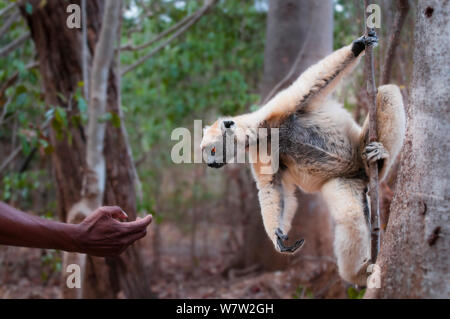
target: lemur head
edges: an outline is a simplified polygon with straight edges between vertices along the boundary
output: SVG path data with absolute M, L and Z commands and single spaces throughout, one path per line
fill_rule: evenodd
M 200 145 L 203 155 L 203 157 L 209 167 L 220 168 L 232 160 L 236 155 L 237 145 L 245 142 L 246 138 L 245 137 L 244 128 L 239 126 L 235 119 L 229 118 L 223 118 L 216 121 L 213 125 L 205 127 L 202 141 Z

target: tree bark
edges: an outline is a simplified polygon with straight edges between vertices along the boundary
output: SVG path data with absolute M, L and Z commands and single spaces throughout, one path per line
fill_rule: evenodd
M 87 142 L 86 158 L 87 165 L 85 172 L 83 190 L 83 197 L 92 203 L 94 207 L 99 207 L 102 203 L 105 185 L 105 170 L 104 143 L 106 128 L 106 124 L 100 121 L 101 117 L 107 114 L 106 109 L 107 92 L 109 71 L 113 60 L 116 40 L 115 36 L 117 31 L 121 5 L 119 0 L 106 2 L 103 25 L 101 30 L 94 57 L 91 75 L 88 109 Z M 86 52 L 82 52 L 83 58 Z
M 395 195 L 392 203 L 389 221 L 377 263 L 381 269 L 381 289 L 368 289 L 365 298 L 450 298 L 449 278 L 450 248 L 449 232 L 450 226 L 448 222 L 450 199 L 449 195 L 450 165 L 448 160 L 449 148 L 450 115 L 448 108 L 450 104 L 448 61 L 447 53 L 450 49 L 450 39 L 442 33 L 450 29 L 450 1 L 424 0 L 418 2 L 415 30 L 414 61 L 413 78 L 410 90 L 410 106 L 407 113 L 407 130 L 405 144 L 402 154 Z
M 261 95 L 263 101 L 278 83 L 283 82 L 278 88 L 279 90 L 289 85 L 309 66 L 332 52 L 333 15 L 332 1 L 318 1 L 296 0 L 282 1 L 270 0 L 267 26 L 267 39 L 265 53 L 264 73 L 261 85 Z M 298 194 L 299 206 L 289 237 L 293 239 L 300 238 L 305 238 L 305 245 L 297 255 L 320 256 L 333 256 L 332 245 L 333 232 L 331 220 L 325 205 L 318 195 L 302 194 Z M 264 269 L 269 270 L 283 269 L 287 266 L 292 257 L 277 253 L 274 248 L 272 242 L 268 239 L 263 227 L 259 206 L 252 214 L 249 219 L 248 231 L 244 232 L 246 246 L 244 254 L 247 266 L 254 264 L 260 264 Z
M 388 44 L 386 51 L 384 62 L 381 74 L 380 84 L 382 85 L 390 83 L 391 75 L 391 71 L 396 54 L 396 50 L 400 41 L 401 32 L 404 22 L 409 10 L 409 0 L 398 0 L 397 3 L 395 16 L 392 28 L 392 33 L 390 36 Z
M 66 109 L 68 119 L 63 138 L 58 135 L 54 126 L 49 132 L 53 148 L 52 160 L 58 191 L 59 218 L 63 221 L 67 221 L 68 213 L 81 198 L 82 180 L 86 167 L 86 140 L 85 131 L 82 125 L 72 120 L 79 114 L 76 102 L 73 98 L 79 82 L 83 82 L 82 69 L 82 29 L 70 29 L 66 27 L 67 16 L 66 9 L 67 3 L 56 0 L 48 0 L 42 7 L 40 0 L 29 1 L 33 8 L 31 14 L 26 11 L 22 2 L 21 11 L 29 26 L 39 59 L 45 99 L 48 106 L 60 106 Z M 126 251 L 120 258 L 108 259 L 109 271 L 105 273 L 93 271 L 87 271 L 85 284 L 87 293 L 83 297 L 113 298 L 121 289 L 125 296 L 131 298 L 139 297 L 143 298 L 152 296 L 139 252 L 136 245 Z M 134 176 L 125 138 L 121 127 L 116 127 L 109 122 L 106 126 L 106 133 L 104 143 L 104 155 L 106 159 L 106 181 L 103 205 L 119 205 L 125 210 L 131 219 L 136 219 L 136 210 L 134 182 Z M 92 60 L 101 27 L 104 2 L 100 0 L 88 0 L 87 6 L 89 64 Z M 119 109 L 116 73 L 112 66 L 109 71 L 107 93 L 107 111 L 121 114 Z M 71 1 L 79 5 L 81 1 Z M 89 258 L 87 265 L 93 264 Z

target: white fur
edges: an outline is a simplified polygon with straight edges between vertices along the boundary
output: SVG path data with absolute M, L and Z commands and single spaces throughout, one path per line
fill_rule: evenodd
M 311 173 L 288 158 L 285 164 L 289 173 L 283 175 L 281 185 L 274 186 L 271 175 L 263 174 L 264 168 L 269 165 L 258 161 L 252 165 L 252 173 L 257 185 L 264 227 L 275 248 L 279 251 L 275 229 L 280 228 L 285 235 L 289 232 L 297 204 L 294 193 L 297 186 L 307 192 L 321 192 L 328 205 L 332 216 L 336 224 L 334 246 L 340 274 L 347 281 L 361 285 L 365 285 L 366 269 L 370 255 L 370 236 L 368 226 L 364 216 L 363 197 L 364 181 L 341 178 L 332 178 L 325 174 Z M 290 114 L 302 108 L 308 113 L 307 119 L 320 127 L 333 126 L 336 130 L 336 138 L 345 138 L 352 148 L 352 153 L 348 164 L 358 167 L 361 163 L 360 153 L 365 146 L 363 138 L 367 131 L 367 121 L 362 129 L 353 119 L 351 115 L 338 103 L 327 98 L 342 78 L 351 71 L 359 61 L 362 54 L 356 59 L 351 51 L 351 46 L 347 46 L 333 53 L 308 69 L 288 88 L 280 92 L 271 100 L 257 111 L 231 118 L 235 123 L 234 132 L 245 132 L 255 130 L 265 122 L 274 126 Z M 384 176 L 402 147 L 405 131 L 405 118 L 401 94 L 397 86 L 386 85 L 379 88 L 377 99 L 377 117 L 379 140 L 390 154 L 380 175 Z M 220 119 L 207 129 L 202 142 L 202 148 L 210 147 L 222 139 L 223 129 L 222 123 L 224 119 Z M 244 143 L 242 139 L 237 143 Z

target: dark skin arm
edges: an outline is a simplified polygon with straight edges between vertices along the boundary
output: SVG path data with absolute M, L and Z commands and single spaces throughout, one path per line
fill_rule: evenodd
M 95 256 L 117 256 L 135 241 L 145 236 L 147 227 L 152 222 L 152 216 L 150 215 L 132 222 L 120 222 L 116 219 L 124 220 L 128 217 L 120 207 L 114 206 L 100 207 L 79 224 L 69 224 L 52 221 L 24 213 L 0 201 L 0 245 L 22 246 L 27 247 L 64 250 L 64 251 L 84 253 Z

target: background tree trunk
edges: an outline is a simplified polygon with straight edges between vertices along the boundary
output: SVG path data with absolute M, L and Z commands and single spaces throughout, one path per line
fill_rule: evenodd
M 86 165 L 86 139 L 83 126 L 71 120 L 78 114 L 77 102 L 73 99 L 79 83 L 83 81 L 82 70 L 82 29 L 70 29 L 66 27 L 66 20 L 69 14 L 65 12 L 67 3 L 56 0 L 49 0 L 43 3 L 39 0 L 29 1 L 33 8 L 31 14 L 22 6 L 21 11 L 29 26 L 38 56 L 46 103 L 50 106 L 59 106 L 67 108 L 68 126 L 63 138 L 58 137 L 57 131 L 53 126 L 50 130 L 51 143 L 54 148 L 52 156 L 55 177 L 57 182 L 60 219 L 66 222 L 68 211 L 81 199 L 82 179 Z M 132 246 L 120 258 L 108 259 L 109 273 L 103 273 L 93 270 L 87 271 L 85 285 L 87 286 L 85 297 L 95 297 L 108 298 L 115 297 L 117 292 L 122 290 L 125 296 L 130 298 L 137 297 L 143 298 L 152 296 L 142 261 L 137 246 Z M 119 205 L 124 209 L 132 220 L 136 218 L 136 210 L 133 167 L 121 126 L 122 120 L 119 127 L 107 122 L 104 150 L 106 161 L 106 185 L 103 203 L 107 205 Z M 100 0 L 88 0 L 87 5 L 89 63 L 91 63 L 101 26 L 104 3 Z M 116 72 L 112 66 L 109 71 L 107 105 L 109 112 L 120 114 L 118 99 Z M 80 5 L 80 0 L 72 2 Z M 93 264 L 88 259 L 87 266 Z
M 381 268 L 381 288 L 368 290 L 365 298 L 449 298 L 449 264 L 450 252 L 449 195 L 450 165 L 448 160 L 450 119 L 448 107 L 450 103 L 450 95 L 448 88 L 450 77 L 447 69 L 448 59 L 445 53 L 450 52 L 450 38 L 444 35 L 445 31 L 450 29 L 450 1 L 425 0 L 418 3 L 415 32 L 413 81 L 410 90 L 410 106 L 407 113 L 408 118 L 406 140 L 402 155 L 400 169 L 388 224 L 377 263 Z
M 264 74 L 261 85 L 262 101 L 269 95 L 278 83 L 283 82 L 277 89 L 282 89 L 291 83 L 308 67 L 332 52 L 333 26 L 333 14 L 332 1 L 319 1 L 297 0 L 282 1 L 270 0 L 269 5 L 265 54 Z M 296 257 L 300 258 L 305 255 L 318 257 L 323 256 L 333 256 L 332 245 L 333 231 L 330 217 L 323 201 L 316 195 L 308 195 L 303 193 L 298 195 L 299 205 L 298 211 L 293 223 L 293 227 L 289 235 L 292 240 L 299 238 L 305 238 L 305 244 Z M 248 230 L 244 233 L 246 238 L 245 255 L 247 265 L 260 264 L 265 270 L 273 270 L 285 268 L 292 257 L 277 253 L 265 232 L 259 207 L 251 215 L 248 222 Z

